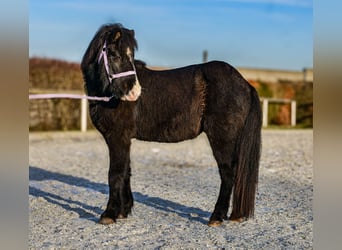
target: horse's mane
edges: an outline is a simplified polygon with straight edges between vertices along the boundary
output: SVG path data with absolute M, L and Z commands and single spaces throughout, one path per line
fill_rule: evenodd
M 124 28 L 122 24 L 117 23 L 113 24 L 106 24 L 100 27 L 94 36 L 87 49 L 83 57 L 81 64 L 82 68 L 97 60 L 96 59 L 99 52 L 100 52 L 106 40 L 108 44 L 114 39 L 116 33 L 120 31 L 121 32 L 121 36 L 118 42 L 118 46 L 122 51 L 119 53 L 125 53 L 127 46 L 134 49 L 138 48 L 137 42 L 134 37 L 134 32 Z M 120 45 L 126 45 L 124 47 Z
M 140 60 L 134 60 L 134 65 L 135 63 L 136 68 L 146 68 L 146 63 L 144 61 Z

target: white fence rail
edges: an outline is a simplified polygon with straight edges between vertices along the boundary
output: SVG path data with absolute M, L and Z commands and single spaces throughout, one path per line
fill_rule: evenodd
M 260 99 L 262 106 L 263 117 L 262 118 L 262 123 L 263 127 L 267 127 L 268 125 L 269 108 L 269 104 L 290 104 L 291 108 L 290 117 L 291 115 L 291 126 L 296 126 L 296 111 L 297 105 L 295 100 L 289 99 L 271 98 L 267 98 L 261 97 Z M 80 128 L 82 132 L 86 132 L 87 131 L 87 127 L 88 105 L 88 101 L 85 99 L 81 99 L 80 102 L 80 110 L 81 108 L 80 117 Z M 50 93 L 63 92 L 72 93 L 83 94 L 83 92 L 77 91 L 62 91 L 50 90 L 30 89 L 31 94 L 32 93 Z

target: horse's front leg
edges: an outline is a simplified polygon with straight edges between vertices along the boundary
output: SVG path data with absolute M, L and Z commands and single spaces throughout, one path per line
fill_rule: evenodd
M 109 198 L 106 210 L 102 214 L 99 223 L 104 224 L 108 224 L 115 223 L 117 218 L 126 218 L 131 211 L 133 204 L 133 198 L 130 186 L 130 177 L 131 173 L 130 164 L 130 141 L 125 142 L 116 140 L 118 141 L 107 141 L 109 151 L 110 159 L 110 166 L 108 175 L 109 191 Z

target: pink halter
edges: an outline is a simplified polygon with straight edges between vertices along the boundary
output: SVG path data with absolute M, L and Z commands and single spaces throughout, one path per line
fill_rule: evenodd
M 104 64 L 108 77 L 109 82 L 113 81 L 111 80 L 114 79 L 119 78 L 131 75 L 136 75 L 136 73 L 134 63 L 132 63 L 133 68 L 134 70 L 123 72 L 115 74 L 110 74 L 109 71 L 108 60 L 106 50 L 106 40 L 105 42 L 102 49 L 101 53 L 98 60 L 98 62 L 99 64 L 101 60 L 103 57 L 104 63 Z

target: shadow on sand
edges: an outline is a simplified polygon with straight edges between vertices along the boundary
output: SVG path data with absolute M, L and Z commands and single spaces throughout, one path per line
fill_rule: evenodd
M 210 213 L 201 209 L 187 206 L 157 197 L 153 197 L 139 192 L 133 192 L 134 201 L 159 210 L 169 213 L 174 213 L 181 217 L 204 224 L 207 224 Z M 63 207 L 64 209 L 78 213 L 81 218 L 87 219 L 93 221 L 97 221 L 103 211 L 101 208 L 88 205 L 82 202 L 73 200 L 65 197 L 41 190 L 39 188 L 29 185 L 29 194 L 36 197 L 42 197 L 47 201 L 53 204 Z M 29 181 L 38 181 L 53 180 L 74 186 L 87 188 L 103 194 L 108 195 L 108 185 L 100 183 L 96 183 L 84 178 L 53 172 L 29 165 Z M 90 211 L 98 215 L 98 219 L 93 216 L 95 215 L 86 211 Z

